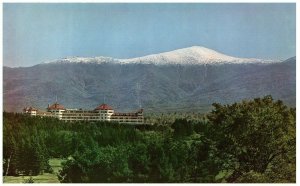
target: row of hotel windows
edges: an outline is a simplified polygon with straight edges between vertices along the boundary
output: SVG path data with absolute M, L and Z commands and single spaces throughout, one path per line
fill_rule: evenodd
M 80 119 L 84 118 L 97 119 L 105 119 L 120 120 L 128 120 L 143 119 L 140 117 L 109 117 L 111 118 L 105 117 L 94 116 L 90 116 L 82 115 L 84 116 L 78 115 L 62 115 L 62 118 L 65 119 L 75 119 L 73 118 Z
M 98 111 L 92 111 L 86 110 L 88 111 L 76 110 L 67 110 L 62 112 L 67 113 L 99 113 Z M 112 111 L 100 111 L 100 113 L 111 113 L 115 113 Z M 53 111 L 51 112 L 56 112 L 54 111 Z
M 128 123 L 141 123 L 144 121 L 141 119 L 137 120 L 111 120 L 113 123 L 114 121 L 116 122 L 125 123 L 123 122 Z M 98 121 L 100 120 L 93 118 L 95 119 L 91 118 L 64 118 L 61 120 L 68 121 L 72 121 L 76 120 L 74 121 L 78 120 L 76 121 L 81 120 L 89 120 Z
M 143 123 L 143 117 L 126 117 L 127 118 L 120 117 L 112 117 L 111 116 L 110 121 L 114 122 L 125 123 Z M 64 116 L 64 115 L 60 118 L 64 121 L 76 121 L 80 120 L 93 121 L 99 121 L 99 116 L 95 117 L 91 117 L 87 116 L 85 117 L 83 116 L 79 117 L 75 115 L 76 116 Z M 104 117 L 100 118 L 103 120 L 107 120 L 108 119 L 107 117 L 103 118 Z M 50 116 L 52 115 L 47 115 Z
M 98 118 L 105 119 L 109 119 L 107 116 L 101 117 L 100 118 L 97 114 L 96 116 L 94 115 L 95 116 L 91 115 L 67 115 L 63 114 L 62 117 L 63 118 L 88 118 L 97 119 L 95 118 L 100 119 Z M 135 119 L 141 118 L 137 116 L 138 117 L 121 117 L 111 116 L 110 119 Z

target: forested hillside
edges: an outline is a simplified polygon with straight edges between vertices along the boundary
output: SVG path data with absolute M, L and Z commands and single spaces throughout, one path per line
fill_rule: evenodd
M 19 112 L 26 106 L 32 106 L 41 109 L 45 109 L 47 105 L 53 103 L 57 97 L 59 102 L 69 108 L 74 108 L 93 109 L 104 101 L 120 112 L 130 111 L 136 110 L 141 107 L 148 113 L 157 112 L 200 112 L 205 113 L 212 109 L 211 103 L 216 102 L 224 104 L 230 104 L 243 99 L 251 99 L 271 94 L 274 98 L 282 100 L 289 106 L 295 106 L 296 88 L 296 58 L 292 58 L 283 62 L 276 63 L 232 64 L 224 64 L 214 65 L 210 64 L 190 65 L 165 65 L 143 64 L 85 63 L 57 63 L 43 64 L 30 67 L 18 68 L 3 68 L 4 111 Z
M 68 123 L 52 118 L 40 118 L 11 113 L 4 113 L 3 134 L 3 176 L 34 175 L 52 171 L 49 162 L 50 158 L 64 158 L 63 168 L 58 175 L 59 180 L 64 183 L 113 183 L 117 182 L 176 183 L 188 183 L 244 182 L 251 183 L 259 182 L 296 183 L 296 109 L 285 106 L 282 101 L 274 101 L 271 96 L 229 105 L 214 104 L 211 112 L 204 116 L 196 113 L 183 115 L 174 114 L 170 115 L 148 116 L 146 120 L 150 120 L 155 124 L 151 126 L 142 125 L 138 126 L 98 122 L 94 123 L 80 122 Z

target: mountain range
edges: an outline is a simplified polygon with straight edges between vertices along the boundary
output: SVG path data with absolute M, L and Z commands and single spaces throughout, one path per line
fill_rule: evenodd
M 269 60 L 250 58 L 240 58 L 229 56 L 207 48 L 197 46 L 130 59 L 118 59 L 110 57 L 71 57 L 50 61 L 30 67 L 21 67 L 15 68 L 3 67 L 3 95 L 4 111 L 20 112 L 26 106 L 33 106 L 37 108 L 44 109 L 56 100 L 68 108 L 75 108 L 92 109 L 101 103 L 106 102 L 118 111 L 129 111 L 136 110 L 142 107 L 147 112 L 206 112 L 210 110 L 212 103 L 217 102 L 227 104 L 245 99 L 249 99 L 266 95 L 271 95 L 276 99 L 280 99 L 290 106 L 296 106 L 296 56 L 283 61 L 277 60 Z

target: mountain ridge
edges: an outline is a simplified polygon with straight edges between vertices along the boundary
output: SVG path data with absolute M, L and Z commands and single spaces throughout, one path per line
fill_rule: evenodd
M 95 57 L 69 57 L 61 59 L 54 60 L 43 63 L 43 64 L 60 63 L 93 63 L 100 64 L 104 63 L 127 64 L 144 64 L 167 65 L 203 65 L 210 64 L 214 65 L 221 64 L 228 64 L 226 63 L 234 64 L 257 63 L 274 63 L 281 62 L 281 60 L 271 60 L 251 58 L 241 58 L 229 56 L 211 49 L 205 47 L 199 46 L 194 46 L 186 48 L 178 49 L 167 52 L 165 52 L 138 57 L 125 59 L 121 59 L 110 57 L 101 56 Z
M 31 67 L 13 68 L 3 68 L 3 107 L 5 111 L 16 111 L 20 112 L 25 106 L 33 106 L 39 108 L 44 108 L 55 101 L 56 95 L 59 102 L 69 108 L 74 108 L 93 109 L 105 99 L 108 104 L 119 111 L 133 111 L 142 107 L 147 112 L 174 112 L 178 111 L 189 112 L 208 112 L 211 108 L 211 104 L 215 102 L 227 104 L 242 100 L 268 95 L 272 95 L 276 99 L 280 99 L 291 106 L 295 106 L 296 94 L 296 58 L 294 57 L 279 63 L 265 63 L 262 65 L 259 63 L 233 64 L 213 65 L 160 65 L 133 63 L 129 65 L 117 63 L 103 63 L 99 64 L 91 63 L 54 63 L 51 65 L 36 65 Z

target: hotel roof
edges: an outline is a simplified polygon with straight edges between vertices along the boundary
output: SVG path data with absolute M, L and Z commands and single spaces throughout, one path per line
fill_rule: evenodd
M 99 105 L 99 106 L 94 109 L 96 110 L 112 110 L 114 109 L 110 106 L 106 104 L 103 104 Z

